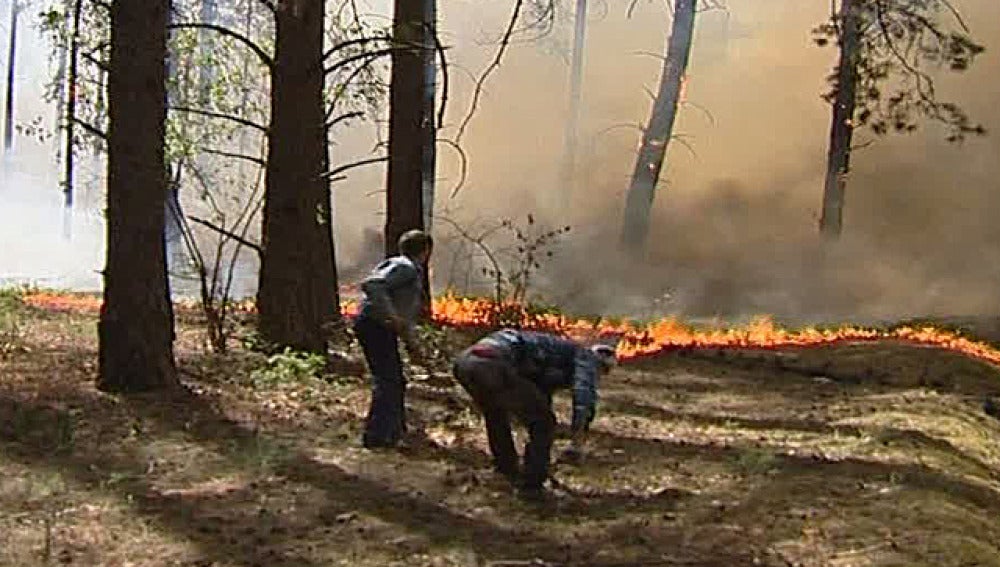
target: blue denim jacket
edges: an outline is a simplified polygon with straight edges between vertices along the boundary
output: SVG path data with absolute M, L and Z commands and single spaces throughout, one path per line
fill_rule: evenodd
M 507 354 L 525 377 L 529 378 L 548 394 L 557 389 L 572 388 L 573 409 L 571 426 L 574 431 L 587 429 L 595 417 L 598 398 L 599 360 L 590 350 L 571 340 L 544 333 L 511 329 L 496 331 L 482 340 L 495 346 Z
M 381 322 L 388 320 L 393 314 L 401 317 L 407 324 L 407 335 L 412 334 L 413 328 L 423 306 L 423 271 L 419 262 L 406 256 L 398 255 L 387 259 L 378 264 L 360 285 L 364 295 L 361 303 L 359 315 Z

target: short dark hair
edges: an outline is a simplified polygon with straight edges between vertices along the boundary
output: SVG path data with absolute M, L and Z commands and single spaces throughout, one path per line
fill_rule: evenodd
M 433 248 L 433 240 L 431 236 L 422 230 L 413 229 L 404 233 L 399 237 L 397 246 L 401 254 L 409 256 L 416 256 Z

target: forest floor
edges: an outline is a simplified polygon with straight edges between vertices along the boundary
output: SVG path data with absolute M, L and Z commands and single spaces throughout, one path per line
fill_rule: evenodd
M 359 447 L 360 430 L 369 395 L 363 376 L 312 373 L 314 360 L 277 357 L 270 360 L 237 346 L 227 355 L 207 354 L 203 327 L 194 314 L 181 312 L 176 349 L 184 387 L 174 393 L 118 397 L 96 391 L 96 313 L 71 309 L 49 310 L 27 307 L 9 293 L 0 300 L 0 565 L 173 566 L 447 566 L 838 565 L 1000 565 L 1000 423 L 982 412 L 981 397 L 1000 392 L 999 369 L 954 353 L 890 343 L 763 351 L 684 351 L 620 367 L 605 380 L 587 460 L 580 466 L 556 465 L 554 501 L 543 505 L 523 503 L 490 471 L 484 430 L 467 397 L 445 374 L 413 375 L 407 395 L 414 434 L 402 450 L 370 452 Z M 470 338 L 449 330 L 447 339 L 461 345 Z M 566 396 L 559 396 L 557 415 L 566 420 Z

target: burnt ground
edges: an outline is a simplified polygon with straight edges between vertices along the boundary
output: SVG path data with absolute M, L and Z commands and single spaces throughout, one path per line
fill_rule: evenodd
M 204 354 L 202 329 L 195 320 L 181 321 L 177 349 L 185 387 L 169 394 L 115 397 L 95 391 L 96 340 L 94 315 L 17 307 L 8 309 L 0 359 L 0 565 L 216 566 L 410 565 L 415 566 L 546 565 L 602 567 L 644 565 L 1000 565 L 1000 424 L 981 410 L 982 397 L 1000 392 L 999 370 L 955 353 L 896 344 L 856 345 L 780 351 L 684 351 L 621 367 L 605 381 L 588 457 L 583 466 L 556 465 L 556 499 L 548 505 L 524 505 L 490 472 L 484 431 L 465 394 L 444 374 L 414 375 L 408 397 L 415 433 L 406 448 L 385 452 L 364 451 L 357 441 L 369 396 L 362 376 L 310 373 L 310 364 L 271 360 L 237 347 L 227 356 Z M 558 400 L 560 419 L 568 417 L 565 395 Z

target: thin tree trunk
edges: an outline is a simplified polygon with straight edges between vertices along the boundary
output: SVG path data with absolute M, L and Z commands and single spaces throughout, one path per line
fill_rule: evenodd
M 853 119 L 856 103 L 856 87 L 859 41 L 859 28 L 855 0 L 842 0 L 840 24 L 841 28 L 839 45 L 840 52 L 834 96 L 827 169 L 824 187 L 820 232 L 825 238 L 838 239 L 842 231 L 842 219 L 853 132 Z
M 437 0 L 424 0 L 424 44 L 423 58 L 424 68 L 423 101 L 423 124 L 422 183 L 423 227 L 428 232 L 432 231 L 434 206 L 436 173 L 436 117 L 435 113 L 436 91 L 436 48 Z M 430 278 L 428 266 L 424 266 L 422 283 L 425 300 L 422 314 L 425 320 L 429 320 L 431 315 L 431 293 Z
M 585 46 L 587 7 L 587 0 L 577 0 L 576 6 L 572 58 L 571 63 L 570 97 L 569 114 L 565 136 L 565 145 L 563 165 L 563 176 L 558 205 L 565 208 L 572 199 L 576 183 L 576 165 L 579 130 L 580 108 L 582 93 L 583 62 Z
M 9 44 L 8 51 L 6 97 L 4 124 L 4 152 L 9 153 L 13 147 L 14 133 L 14 107 L 16 54 L 17 42 L 18 21 L 20 9 L 19 0 L 11 0 L 11 13 L 9 31 Z
M 59 44 L 58 52 L 58 57 L 57 68 L 55 76 L 55 82 L 58 86 L 56 97 L 56 102 L 55 123 L 60 131 L 63 129 L 63 122 L 65 118 L 65 108 L 68 89 L 67 85 L 68 49 L 68 45 Z M 63 24 L 66 30 L 71 30 L 73 6 L 76 0 L 65 0 L 63 7 L 64 9 Z M 62 148 L 57 142 L 55 159 L 57 163 L 62 163 Z
M 386 257 L 398 254 L 397 242 L 400 235 L 411 229 L 424 229 L 424 148 L 428 139 L 424 125 L 427 118 L 425 111 L 426 67 L 424 56 L 425 49 L 415 46 L 426 46 L 425 3 L 408 0 L 395 0 L 394 9 L 393 35 L 395 42 L 392 60 L 390 95 L 388 188 L 384 246 Z M 429 278 L 425 277 L 425 296 L 430 297 Z
M 674 17 L 658 93 L 654 102 L 651 116 L 643 135 L 642 142 L 627 195 L 622 233 L 622 245 L 631 252 L 639 252 L 644 249 L 649 229 L 651 210 L 655 192 L 672 132 L 690 54 L 695 22 L 696 0 L 675 0 Z
M 63 181 L 64 204 L 67 209 L 72 208 L 74 199 L 75 150 L 74 152 L 78 72 L 79 47 L 80 29 L 83 0 L 74 0 L 72 22 L 70 31 L 69 64 L 67 82 L 67 94 L 65 122 L 64 176 Z
M 424 40 L 423 63 L 424 67 L 423 116 L 422 179 L 422 192 L 424 223 L 425 230 L 430 231 L 432 227 L 435 190 L 436 158 L 436 131 L 435 114 L 436 92 L 436 57 L 437 53 L 435 44 L 437 16 L 436 0 L 423 0 L 424 15 Z
M 275 61 L 271 79 L 271 113 L 263 226 L 263 248 L 258 289 L 259 329 L 264 341 L 274 347 L 325 353 L 327 325 L 339 319 L 336 279 L 331 261 L 334 256 L 328 183 L 323 177 L 327 153 L 322 71 L 324 0 L 289 0 L 280 4 L 276 14 Z
M 116 0 L 111 5 L 111 45 L 109 85 L 108 171 L 107 190 L 107 260 L 104 272 L 104 300 L 99 323 L 99 365 L 98 388 L 107 391 L 140 391 L 170 386 L 177 382 L 173 353 L 174 331 L 165 256 L 163 214 L 167 185 L 164 150 L 167 37 L 166 29 L 169 0 Z

